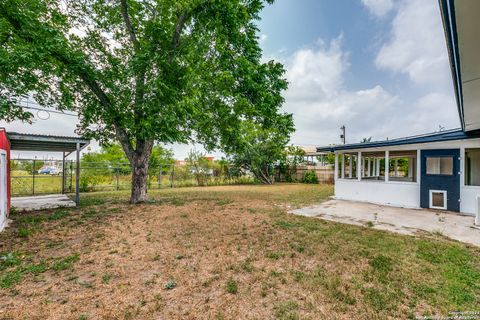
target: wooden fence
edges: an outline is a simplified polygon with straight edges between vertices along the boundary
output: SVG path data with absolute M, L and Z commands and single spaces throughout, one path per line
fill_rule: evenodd
M 279 182 L 302 182 L 304 178 L 306 172 L 310 171 L 314 171 L 317 177 L 320 184 L 334 184 L 334 166 L 313 166 L 301 165 L 287 169 L 285 173 L 281 172 L 277 169 L 275 175 L 275 180 Z

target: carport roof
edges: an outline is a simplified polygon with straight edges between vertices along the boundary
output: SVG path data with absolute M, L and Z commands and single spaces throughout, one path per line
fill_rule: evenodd
M 90 140 L 79 137 L 58 136 L 20 133 L 14 132 L 7 132 L 10 143 L 11 150 L 45 151 L 60 152 L 74 152 L 77 148 L 77 142 L 79 145 L 80 150 L 87 146 L 90 142 Z

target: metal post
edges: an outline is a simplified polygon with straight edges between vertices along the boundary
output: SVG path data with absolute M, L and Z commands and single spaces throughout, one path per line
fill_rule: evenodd
M 162 166 L 161 163 L 159 168 L 158 183 L 158 188 L 161 189 L 162 175 Z
M 118 192 L 119 188 L 119 169 L 121 168 L 117 167 L 116 170 L 116 189 Z
M 171 177 L 171 188 L 174 188 L 174 170 L 175 166 L 176 165 L 172 164 Z
M 66 193 L 65 192 L 65 152 L 63 152 L 62 161 L 62 194 Z
M 72 193 L 73 185 L 73 160 L 70 160 L 70 184 L 69 188 L 71 194 Z
M 76 190 L 76 205 L 79 206 L 80 202 L 79 183 L 80 185 L 80 143 L 77 142 L 76 147 Z
M 35 172 L 36 162 L 34 158 L 33 162 L 32 175 L 32 194 L 34 197 L 35 193 Z

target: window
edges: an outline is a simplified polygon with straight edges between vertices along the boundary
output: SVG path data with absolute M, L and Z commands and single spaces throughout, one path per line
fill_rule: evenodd
M 395 181 L 416 182 L 416 169 L 417 151 L 413 150 L 408 151 L 390 151 L 389 156 L 389 181 Z
M 366 152 L 362 154 L 362 172 L 361 174 L 362 180 L 377 181 L 385 181 L 385 152 Z
M 465 149 L 465 185 L 480 186 L 480 147 L 475 149 Z
M 427 157 L 426 162 L 426 173 L 430 175 L 453 175 L 453 157 Z

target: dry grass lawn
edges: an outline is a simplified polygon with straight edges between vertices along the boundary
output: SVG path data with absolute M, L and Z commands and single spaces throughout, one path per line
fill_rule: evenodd
M 29 214 L 14 213 L 11 217 L 13 223 L 0 237 L 0 319 L 359 319 L 414 318 L 418 315 L 445 315 L 454 310 L 480 311 L 480 249 L 428 234 L 409 237 L 360 227 L 289 215 L 287 211 L 291 208 L 322 201 L 332 194 L 332 187 L 313 185 L 277 185 L 273 186 L 233 186 L 164 190 L 150 194 L 150 203 L 134 206 L 126 204 L 128 196 L 125 192 L 84 195 L 82 207 Z

